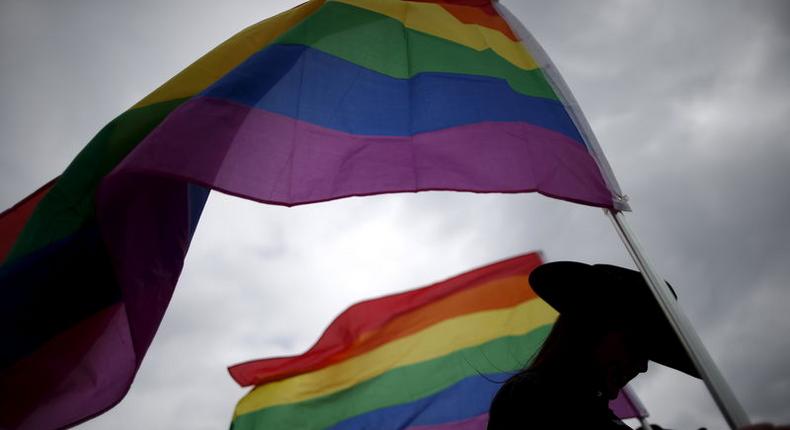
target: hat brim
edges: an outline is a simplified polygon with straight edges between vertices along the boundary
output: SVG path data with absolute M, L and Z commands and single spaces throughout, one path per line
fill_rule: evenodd
M 697 371 L 666 317 L 661 310 L 640 272 L 612 265 L 592 265 L 571 261 L 562 261 L 543 264 L 532 271 L 529 278 L 529 282 L 535 293 L 561 314 L 589 318 L 591 322 L 616 325 L 625 321 L 638 332 L 640 338 L 645 340 L 645 346 L 650 360 L 699 378 Z

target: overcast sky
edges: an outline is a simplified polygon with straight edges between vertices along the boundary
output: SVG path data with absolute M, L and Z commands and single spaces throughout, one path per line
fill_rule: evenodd
M 790 420 L 790 146 L 790 1 L 555 1 L 503 2 L 534 34 L 558 66 L 587 115 L 635 212 L 627 216 L 660 273 L 673 284 L 680 302 L 749 415 L 756 419 Z M 245 392 L 227 376 L 226 366 L 250 359 L 303 352 L 337 313 L 360 299 L 424 285 L 490 262 L 532 250 L 543 250 L 548 260 L 574 259 L 633 266 L 603 211 L 533 195 L 482 195 L 432 192 L 348 199 L 294 208 L 272 207 L 212 192 L 169 309 L 128 396 L 113 410 L 79 428 L 89 429 L 226 429 L 236 402 Z M 133 2 L 1 0 L 0 17 L 0 208 L 8 207 L 60 173 L 83 146 L 106 123 L 211 48 L 243 28 L 297 3 L 256 1 L 139 1 Z M 675 429 L 725 428 L 703 385 L 672 370 L 654 366 L 633 384 L 656 423 Z

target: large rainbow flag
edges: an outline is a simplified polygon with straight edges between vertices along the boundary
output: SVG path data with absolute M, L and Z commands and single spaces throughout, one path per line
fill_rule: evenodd
M 210 188 L 272 204 L 292 205 L 380 193 L 449 190 L 480 192 L 532 192 L 598 207 L 626 207 L 597 144 L 562 78 L 534 40 L 497 4 L 485 0 L 407 1 L 385 0 L 312 1 L 247 28 L 201 58 L 105 126 L 58 177 L 0 215 L 0 331 L 3 344 L 0 361 L 0 428 L 56 428 L 80 422 L 113 406 L 125 395 L 165 312 Z
M 535 295 L 528 283 L 529 273 L 542 263 L 539 253 L 530 253 L 483 267 L 430 286 L 355 304 L 339 315 L 329 326 L 314 346 L 301 355 L 248 362 L 230 368 L 231 375 L 242 385 L 258 385 L 237 404 L 231 428 L 235 430 L 271 429 L 414 429 L 427 430 L 449 429 L 462 430 L 485 429 L 490 403 L 501 384 L 527 364 L 547 335 L 557 315 L 556 311 Z M 625 390 L 609 405 L 622 418 L 646 416 L 646 412 L 633 393 Z M 557 417 L 559 428 L 563 417 Z

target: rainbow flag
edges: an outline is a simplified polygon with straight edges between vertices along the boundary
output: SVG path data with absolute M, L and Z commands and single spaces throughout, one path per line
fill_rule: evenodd
M 557 316 L 556 311 L 535 295 L 528 283 L 529 273 L 542 263 L 539 253 L 529 253 L 474 270 L 430 286 L 355 304 L 339 315 L 310 350 L 297 356 L 258 360 L 234 366 L 228 370 L 241 386 L 256 385 L 237 405 L 231 428 L 237 430 L 276 428 L 321 429 L 485 429 L 491 400 L 503 382 L 527 364 L 544 340 Z M 622 418 L 646 416 L 644 408 L 632 392 L 625 388 L 609 406 Z
M 551 307 L 537 297 L 529 286 L 527 275 L 542 262 L 539 254 L 532 253 L 493 264 L 427 287 L 354 304 L 334 320 L 313 347 L 299 356 L 254 361 L 231 367 L 231 375 L 242 385 L 258 385 L 238 402 L 234 415 L 232 430 L 273 428 L 316 429 L 370 429 L 438 428 L 453 422 L 462 428 L 485 428 L 490 401 L 502 382 L 528 362 L 548 333 L 557 315 Z
M 105 126 L 58 177 L 0 215 L 0 329 L 4 343 L 0 356 L 0 428 L 55 428 L 78 423 L 113 406 L 125 395 L 157 330 L 179 276 L 189 244 L 210 188 L 265 203 L 292 205 L 380 193 L 449 190 L 479 192 L 531 192 L 599 207 L 624 207 L 617 186 L 571 94 L 536 42 L 498 5 L 485 0 L 429 1 L 362 0 L 312 1 L 247 28 L 201 58 Z

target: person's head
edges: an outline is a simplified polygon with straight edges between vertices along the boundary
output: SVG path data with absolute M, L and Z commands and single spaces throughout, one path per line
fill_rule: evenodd
M 561 314 L 540 351 L 531 364 L 530 369 L 559 366 L 564 370 L 593 380 L 608 397 L 616 396 L 618 390 L 639 373 L 646 370 L 648 360 L 656 361 L 697 377 L 695 369 L 639 272 L 621 267 L 608 265 L 594 265 L 568 261 L 543 264 L 530 273 L 529 281 L 534 291 Z
M 601 379 L 601 388 L 608 399 L 615 399 L 618 393 L 628 382 L 639 374 L 647 371 L 648 356 L 645 347 L 637 334 L 630 330 L 618 328 L 606 331 L 594 347 L 594 363 Z
M 566 373 L 568 377 L 592 382 L 609 399 L 615 398 L 621 388 L 638 374 L 646 371 L 648 358 L 643 342 L 635 332 L 624 325 L 604 324 L 561 314 L 541 348 L 528 367 L 529 370 L 546 369 Z

